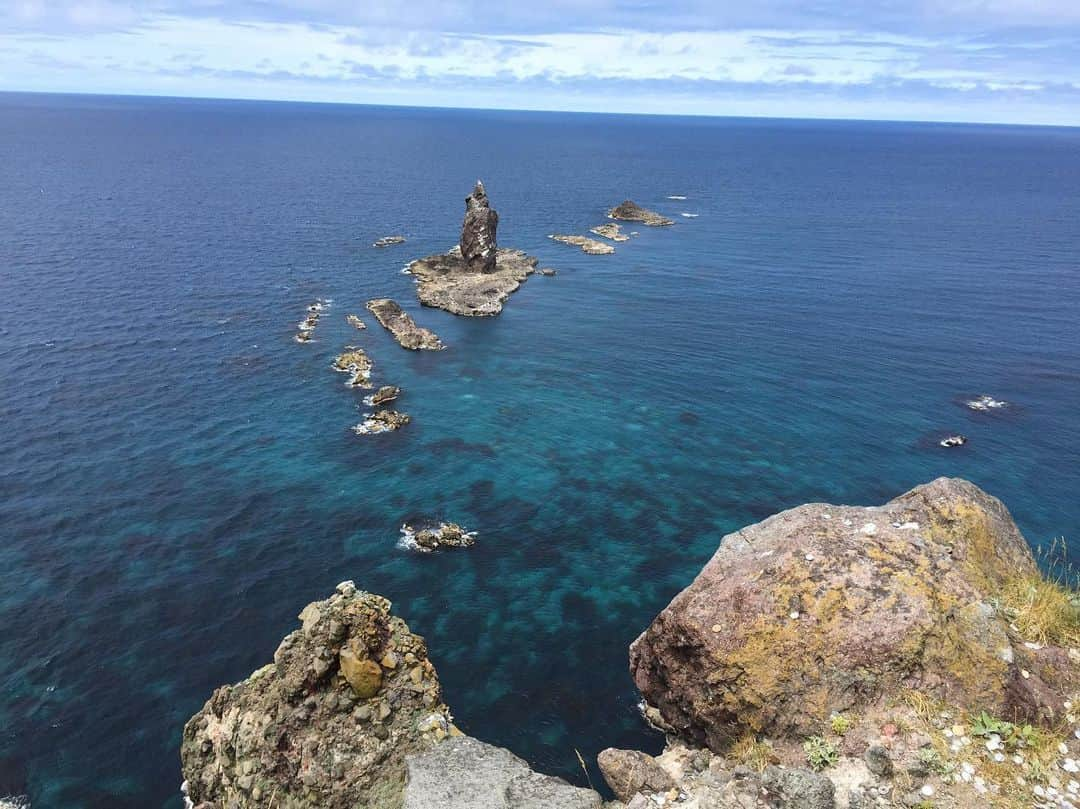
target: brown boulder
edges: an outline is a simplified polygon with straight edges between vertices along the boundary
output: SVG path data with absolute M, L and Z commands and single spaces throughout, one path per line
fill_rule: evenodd
M 376 695 L 382 686 L 382 669 L 380 665 L 366 656 L 366 650 L 361 648 L 354 642 L 342 648 L 339 654 L 339 663 L 341 674 L 359 697 L 367 699 Z
M 651 755 L 638 751 L 609 748 L 598 753 L 597 761 L 606 782 L 619 800 L 629 803 L 638 792 L 646 795 L 666 793 L 676 786 L 672 778 Z
M 1038 573 L 1029 548 L 1003 504 L 967 481 L 942 478 L 913 490 L 881 507 L 865 508 L 811 504 L 792 509 L 728 536 L 694 582 L 670 603 L 630 648 L 630 668 L 640 692 L 680 734 L 719 751 L 745 730 L 800 738 L 820 730 L 833 712 L 860 711 L 883 703 L 909 687 L 945 701 L 1012 720 L 1040 720 L 1061 710 L 1062 682 L 1075 682 L 1077 674 L 1068 657 L 1030 649 L 997 608 L 997 596 L 1014 580 Z

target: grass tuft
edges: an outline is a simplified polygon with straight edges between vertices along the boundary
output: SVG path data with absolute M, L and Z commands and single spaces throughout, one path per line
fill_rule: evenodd
M 1080 645 L 1080 606 L 1077 602 L 1079 594 L 1067 585 L 1037 576 L 1023 578 L 1009 583 L 1002 595 L 1002 602 L 1016 626 L 1025 638 L 1041 645 L 1056 645 L 1073 646 Z
M 728 755 L 736 761 L 760 773 L 764 771 L 768 766 L 778 760 L 770 742 L 758 739 L 753 733 L 747 733 L 732 745 Z

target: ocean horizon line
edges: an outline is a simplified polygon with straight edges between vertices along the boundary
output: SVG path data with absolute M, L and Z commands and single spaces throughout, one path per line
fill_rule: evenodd
M 120 93 L 0 89 L 0 97 L 25 96 L 29 97 L 212 102 L 275 105 L 309 105 L 323 107 L 356 107 L 383 110 L 420 110 L 436 112 L 515 113 L 630 119 L 643 118 L 663 120 L 712 120 L 855 124 L 895 124 L 978 128 L 987 127 L 1013 129 L 1072 130 L 1080 128 L 1080 124 L 1029 122 L 1014 122 L 991 120 L 968 120 L 842 116 L 819 116 L 747 115 L 695 112 L 666 113 L 517 107 L 481 106 L 450 106 L 430 104 L 396 104 L 337 100 L 201 95 L 181 95 L 150 93 Z

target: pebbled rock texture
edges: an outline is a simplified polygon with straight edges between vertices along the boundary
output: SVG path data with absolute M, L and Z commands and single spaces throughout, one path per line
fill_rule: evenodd
M 207 809 L 251 807 L 346 809 L 362 806 L 372 809 L 397 809 L 401 804 L 405 778 L 405 756 L 426 749 L 458 730 L 453 726 L 424 643 L 401 619 L 390 614 L 390 603 L 380 596 L 362 592 L 347 581 L 327 600 L 309 604 L 299 615 L 303 625 L 283 640 L 270 663 L 236 685 L 218 688 L 202 710 L 185 725 L 181 749 L 182 768 L 190 801 Z

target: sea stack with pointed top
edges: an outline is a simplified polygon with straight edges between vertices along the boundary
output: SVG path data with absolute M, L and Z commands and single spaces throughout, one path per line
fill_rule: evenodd
M 469 271 L 473 272 L 490 273 L 496 270 L 498 213 L 490 205 L 483 183 L 478 180 L 471 194 L 466 197 L 466 210 L 460 240 L 460 249 L 462 257 Z
M 463 316 L 493 316 L 500 312 L 505 301 L 536 268 L 538 259 L 519 250 L 498 247 L 496 237 L 499 216 L 491 207 L 483 183 L 479 180 L 466 200 L 466 210 L 458 245 L 446 253 L 415 259 L 406 269 L 416 280 L 418 298 L 423 305 L 438 308 Z

